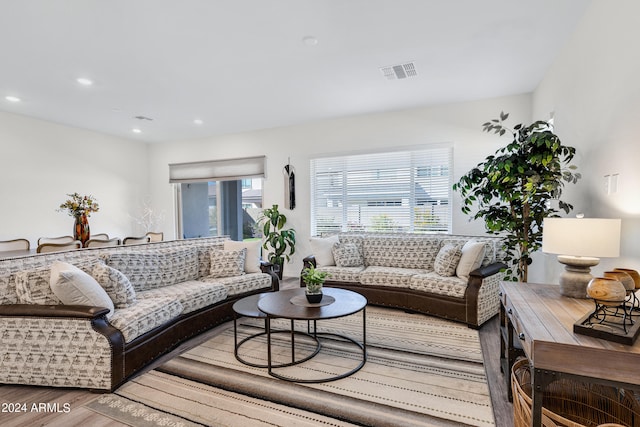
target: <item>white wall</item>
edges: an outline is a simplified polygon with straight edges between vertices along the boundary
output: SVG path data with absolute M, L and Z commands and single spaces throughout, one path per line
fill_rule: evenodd
M 295 258 L 285 270 L 285 275 L 292 276 L 299 274 L 302 264 L 302 258 L 310 253 L 308 242 L 310 235 L 309 216 L 309 159 L 320 154 L 349 152 L 447 142 L 454 143 L 454 176 L 455 180 L 498 148 L 510 142 L 508 138 L 482 132 L 482 123 L 497 117 L 501 111 L 510 112 L 513 118 L 513 124 L 530 121 L 530 95 L 521 95 L 473 102 L 328 120 L 308 124 L 166 144 L 149 146 L 150 187 L 154 205 L 160 211 L 166 213 L 163 229 L 169 238 L 173 238 L 174 198 L 172 187 L 168 182 L 168 164 L 172 163 L 263 155 L 267 155 L 267 177 L 264 184 L 264 206 L 278 204 L 284 207 L 284 178 L 282 169 L 290 157 L 296 173 L 297 207 L 292 211 L 285 211 L 290 224 L 297 232 L 298 244 Z M 460 199 L 455 195 L 453 207 L 453 232 L 459 234 L 484 234 L 483 223 L 469 223 L 467 217 L 460 212 Z
M 147 145 L 137 141 L 127 140 L 18 115 L 0 112 L 0 195 L 2 206 L 0 210 L 0 241 L 21 237 L 28 238 L 35 247 L 38 237 L 68 235 L 73 234 L 73 218 L 56 210 L 67 198 L 66 193 L 94 194 L 100 205 L 100 211 L 92 214 L 89 220 L 92 232 L 103 232 L 120 237 L 136 233 L 135 223 L 129 215 L 138 215 L 139 201 L 148 191 Z
M 602 259 L 600 264 L 592 269 L 592 274 L 597 275 L 613 267 L 626 267 L 640 270 L 640 145 L 640 54 L 638 54 L 640 3 L 634 0 L 621 0 L 613 2 L 597 0 L 592 3 L 572 37 L 533 95 L 533 116 L 543 117 L 550 111 L 555 111 L 556 130 L 565 144 L 576 147 L 578 151 L 577 161 L 584 178 L 570 193 L 576 208 L 574 212 L 582 212 L 588 217 L 622 218 L 621 257 L 614 259 Z M 532 280 L 555 281 L 562 270 L 552 255 L 540 255 L 545 267 L 536 269 L 542 273 Z M 604 189 L 604 175 L 618 173 L 618 193 L 607 195 Z

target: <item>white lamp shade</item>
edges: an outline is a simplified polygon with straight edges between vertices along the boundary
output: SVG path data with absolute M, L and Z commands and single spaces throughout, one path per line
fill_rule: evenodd
M 619 257 L 620 241 L 621 219 L 589 218 L 545 218 L 543 224 L 542 252 L 564 255 L 591 257 Z

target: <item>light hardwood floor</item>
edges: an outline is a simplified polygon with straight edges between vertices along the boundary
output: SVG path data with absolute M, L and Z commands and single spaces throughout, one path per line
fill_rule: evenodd
M 84 408 L 83 405 L 99 396 L 86 390 L 64 389 L 45 387 L 6 385 L 0 385 L 0 405 L 15 403 L 26 403 L 28 412 L 18 414 L 12 413 L 0 412 L 0 427 L 46 426 L 63 427 L 76 426 L 107 427 L 123 426 L 123 424 Z M 499 331 L 499 320 L 497 316 L 480 329 L 480 337 L 497 427 L 513 427 L 513 412 L 512 405 L 507 400 L 507 391 L 505 381 L 500 371 L 499 354 L 500 350 Z M 159 359 L 147 369 L 147 371 L 198 345 L 218 333 L 218 327 L 185 343 L 169 354 Z M 70 408 L 69 412 L 31 411 L 34 402 L 36 406 L 40 403 L 58 404 L 60 411 L 64 411 L 66 403 Z M 285 279 L 281 285 L 282 288 L 298 287 L 298 280 Z

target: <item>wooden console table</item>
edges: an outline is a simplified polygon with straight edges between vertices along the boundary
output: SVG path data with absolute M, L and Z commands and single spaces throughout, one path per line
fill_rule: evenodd
M 573 324 L 587 313 L 593 311 L 595 307 L 591 299 L 575 299 L 561 296 L 558 285 L 506 282 L 502 282 L 500 286 L 501 308 L 501 359 L 503 371 L 508 383 L 514 358 L 520 353 L 526 355 L 532 365 L 533 391 L 532 426 L 542 426 L 542 396 L 547 385 L 558 379 L 565 378 L 611 385 L 621 388 L 640 390 L 640 340 L 631 346 L 573 333 Z

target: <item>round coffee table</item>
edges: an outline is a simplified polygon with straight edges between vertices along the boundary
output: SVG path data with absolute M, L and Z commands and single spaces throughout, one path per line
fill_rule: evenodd
M 237 360 L 246 365 L 261 368 L 268 368 L 268 364 L 260 364 L 248 361 L 239 354 L 240 347 L 246 342 L 250 340 L 267 334 L 267 315 L 258 309 L 258 302 L 263 298 L 272 293 L 268 292 L 247 296 L 237 301 L 233 304 L 234 318 L 234 354 Z M 265 321 L 265 329 L 261 332 L 247 336 L 238 343 L 237 326 L 237 320 L 238 316 L 253 318 L 263 318 Z M 295 348 L 292 343 L 292 359 L 291 363 L 287 363 L 275 365 L 272 367 L 284 367 L 303 362 L 308 360 L 315 356 L 320 350 L 320 343 L 318 339 L 310 334 L 294 330 L 293 320 L 291 320 L 291 325 L 290 330 L 271 331 L 271 333 L 290 333 L 293 344 L 295 334 L 307 336 L 316 341 L 316 350 L 309 355 L 299 360 L 295 361 Z
M 365 364 L 367 359 L 366 344 L 366 309 L 367 301 L 365 297 L 355 292 L 337 288 L 323 288 L 323 301 L 317 304 L 309 304 L 301 301 L 301 297 L 304 298 L 305 288 L 298 289 L 289 289 L 266 294 L 259 300 L 257 305 L 259 310 L 266 314 L 267 352 L 267 367 L 269 375 L 287 381 L 303 383 L 317 383 L 333 381 L 349 376 L 360 370 Z M 306 380 L 293 378 L 273 372 L 274 368 L 283 367 L 273 365 L 271 354 L 271 318 L 291 319 L 293 325 L 293 320 L 302 320 L 313 321 L 314 325 L 313 335 L 317 340 L 317 336 L 334 336 L 349 341 L 357 346 L 362 351 L 362 359 L 358 366 L 348 372 L 327 378 Z M 362 344 L 352 338 L 334 333 L 317 333 L 316 321 L 338 318 L 354 314 L 362 311 Z M 323 303 L 327 297 L 334 300 L 330 304 Z M 292 364 L 299 364 L 305 360 L 302 360 Z

